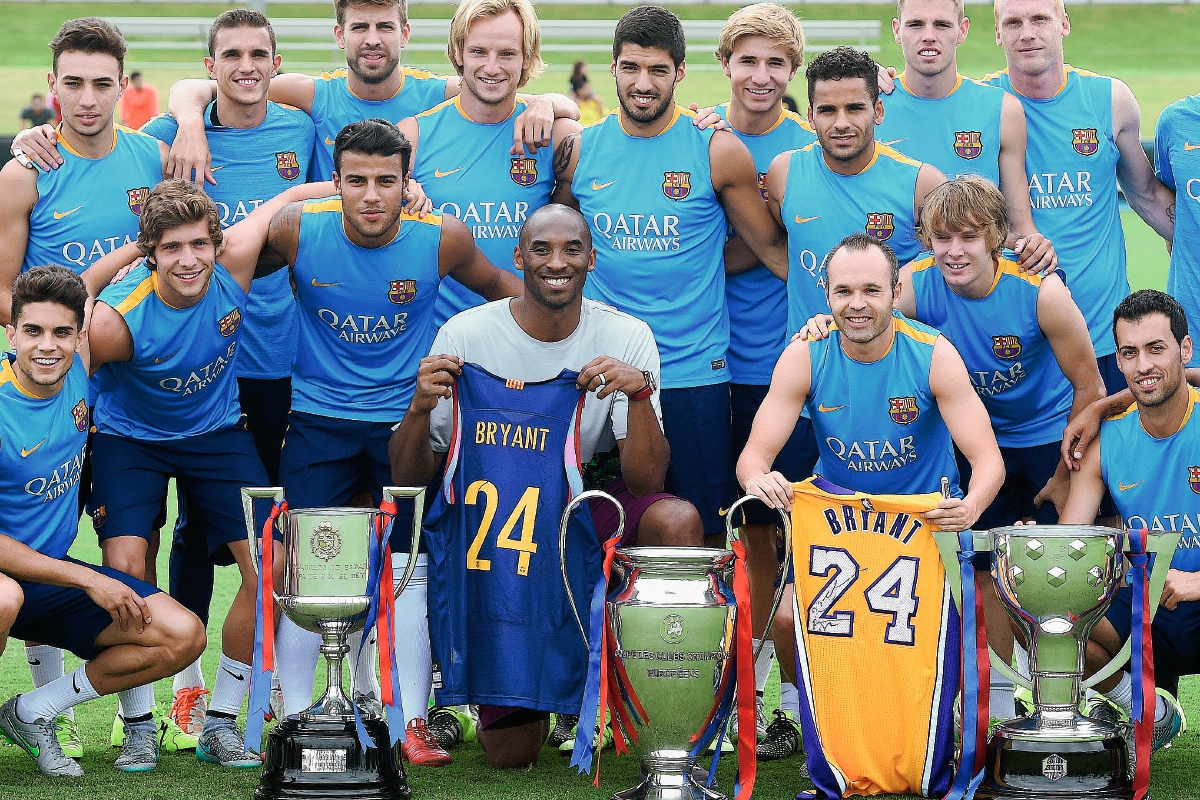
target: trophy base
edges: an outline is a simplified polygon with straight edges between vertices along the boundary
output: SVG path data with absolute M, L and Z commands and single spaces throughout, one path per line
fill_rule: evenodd
M 704 771 L 694 767 L 685 774 L 679 773 L 643 772 L 643 781 L 636 786 L 613 795 L 611 800 L 728 800 L 727 796 L 714 788 L 710 789 L 704 786 L 703 781 L 708 777 Z
M 1131 778 L 1127 773 L 1126 747 L 1124 739 L 1116 727 L 1101 721 L 1079 717 L 1075 728 L 1058 731 L 1038 728 L 1034 718 L 1014 719 L 999 725 L 988 742 L 986 775 L 974 796 L 983 800 L 1131 800 L 1133 795 Z
M 407 800 L 411 795 L 397 750 L 390 748 L 388 729 L 381 720 L 367 717 L 362 721 L 377 748 L 364 750 L 359 744 L 353 719 L 327 718 L 303 718 L 292 716 L 282 722 L 269 733 L 260 785 L 255 792 L 255 800 Z

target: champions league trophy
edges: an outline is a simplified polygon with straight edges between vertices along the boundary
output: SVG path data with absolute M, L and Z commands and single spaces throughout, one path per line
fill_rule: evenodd
M 975 797 L 1032 800 L 1071 800 L 1082 797 L 1127 800 L 1133 796 L 1123 733 L 1113 724 L 1083 716 L 1078 709 L 1082 690 L 1094 686 L 1119 670 L 1130 656 L 1130 641 L 1103 670 L 1083 681 L 1085 651 L 1089 633 L 1108 608 L 1121 581 L 1125 533 L 1114 528 L 1074 525 L 1009 526 L 972 534 L 975 552 L 990 554 L 992 578 L 1005 608 L 1028 642 L 1032 680 L 1023 677 L 991 652 L 991 666 L 1019 685 L 1032 690 L 1036 711 L 1030 716 L 1001 722 L 988 739 L 985 774 Z M 1152 615 L 1162 592 L 1168 568 L 1179 538 L 1179 533 L 1149 533 L 1145 550 L 1156 555 L 1148 583 Z M 962 607 L 959 561 L 959 533 L 935 532 L 935 538 L 946 566 L 956 601 Z
M 639 758 L 644 777 L 640 785 L 613 795 L 612 800 L 727 800 L 725 795 L 697 783 L 691 770 L 711 736 L 704 736 L 732 676 L 736 616 L 750 610 L 737 608 L 732 589 L 735 554 L 730 550 L 695 547 L 633 547 L 616 549 L 605 611 L 614 635 L 615 654 L 645 712 L 644 719 L 634 723 L 638 738 L 629 748 Z M 560 527 L 560 557 L 566 583 L 565 543 L 570 515 L 578 505 L 594 496 L 615 504 L 620 512 L 620 524 L 613 538 L 619 539 L 624 528 L 624 512 L 617 500 L 604 492 L 593 490 L 581 493 L 565 508 Z M 590 636 L 568 582 L 566 591 L 587 647 Z M 791 528 L 789 516 L 781 513 L 788 553 L 780 575 L 786 575 L 791 561 Z M 728 534 L 736 542 L 732 521 L 739 506 L 757 497 L 747 496 L 735 503 L 726 514 Z M 765 630 L 769 632 L 784 591 L 781 580 Z M 581 726 L 594 724 L 591 720 L 580 719 Z
M 376 747 L 363 749 L 357 737 L 353 703 L 343 691 L 342 666 L 349 649 L 346 636 L 363 628 L 372 598 L 367 595 L 369 540 L 376 535 L 377 518 L 390 516 L 376 508 L 314 508 L 287 510 L 277 520 L 283 536 L 284 576 L 274 600 L 282 611 L 302 629 L 322 635 L 320 650 L 327 662 L 327 687 L 319 699 L 306 710 L 283 720 L 269 733 L 261 782 L 254 795 L 259 800 L 319 800 L 326 797 L 359 800 L 403 800 L 411 795 L 401 760 L 391 746 L 387 724 L 374 713 L 358 708 L 360 719 Z M 255 498 L 283 502 L 283 488 L 242 488 L 242 501 L 254 564 L 257 571 L 258 538 L 253 507 Z M 415 505 L 410 553 L 417 553 L 425 489 L 387 487 L 382 490 L 385 502 L 398 497 L 413 497 Z M 411 557 L 395 597 L 407 586 L 417 562 Z

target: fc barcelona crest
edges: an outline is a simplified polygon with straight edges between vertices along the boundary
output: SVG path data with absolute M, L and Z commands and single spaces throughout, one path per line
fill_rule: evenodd
M 1072 144 L 1075 151 L 1084 156 L 1091 156 L 1097 152 L 1099 145 L 1097 128 L 1088 128 L 1084 129 L 1072 129 L 1073 140 Z
M 149 187 L 140 187 L 127 190 L 128 202 L 130 210 L 136 215 L 140 215 L 144 204 L 150 192 Z
M 520 157 L 511 159 L 512 165 L 510 169 L 510 176 L 515 183 L 524 187 L 532 186 L 538 180 L 537 163 L 535 159 Z
M 1003 336 L 993 336 L 993 351 L 998 358 L 1005 359 L 1013 359 L 1020 355 L 1022 351 L 1022 346 L 1017 336 L 1009 335 Z
M 223 337 L 228 337 L 232 336 L 239 326 L 242 319 L 242 315 L 239 308 L 235 308 L 220 319 L 218 323 L 220 331 Z
M 889 398 L 889 414 L 892 420 L 899 424 L 910 424 L 918 418 L 919 414 L 919 410 L 916 403 L 916 398 L 911 396 L 895 398 Z
M 277 165 L 277 173 L 284 179 L 290 181 L 295 179 L 300 175 L 300 170 L 296 154 L 294 151 L 276 153 Z
M 768 173 L 762 172 L 758 172 L 758 184 L 761 195 L 764 201 L 768 199 L 768 194 L 765 181 Z
M 977 157 L 981 154 L 983 147 L 981 140 L 981 133 L 977 131 L 959 131 L 955 133 L 954 148 L 955 154 L 962 158 L 970 160 Z
M 417 280 L 391 280 L 389 287 L 389 292 L 388 296 L 390 301 L 396 304 L 406 304 L 416 297 L 417 293 Z
M 886 241 L 893 233 L 895 229 L 893 220 L 895 216 L 891 213 L 872 212 L 867 213 L 867 220 L 865 228 L 865 233 L 871 237 L 879 241 Z
M 1200 466 L 1188 466 L 1188 480 L 1191 490 L 1195 493 L 1200 494 Z
M 85 399 L 80 399 L 78 403 L 72 408 L 72 413 L 77 430 L 81 432 L 86 432 L 88 420 L 88 408 Z
M 106 505 L 101 505 L 92 510 L 93 523 L 93 527 L 97 529 L 103 527 L 106 520 Z
M 664 172 L 664 181 L 662 185 L 664 195 L 668 198 L 674 200 L 681 200 L 687 197 L 690 192 L 690 172 L 673 171 L 671 172 Z

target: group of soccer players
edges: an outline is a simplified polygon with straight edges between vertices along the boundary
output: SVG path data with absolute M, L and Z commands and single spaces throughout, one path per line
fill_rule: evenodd
M 447 53 L 458 74 L 448 79 L 398 64 L 409 30 L 404 0 L 336 0 L 334 34 L 348 67 L 317 77 L 284 73 L 268 19 L 238 8 L 214 19 L 204 62 L 211 81 L 182 81 L 171 90 L 169 112 L 135 131 L 113 125 L 127 47 L 118 30 L 96 17 L 66 22 L 52 43 L 50 86 L 63 108 L 63 124 L 22 133 L 0 177 L 0 308 L 13 350 L 0 369 L 0 455 L 15 477 L 4 485 L 0 632 L 25 641 L 35 688 L 0 707 L 0 728 L 50 775 L 82 775 L 72 706 L 117 691 L 119 770 L 153 769 L 161 750 L 194 749 L 201 760 L 236 768 L 262 763 L 235 726 L 251 674 L 254 584 L 239 488 L 278 483 L 294 508 L 378 503 L 385 484 L 430 485 L 427 546 L 408 554 L 402 514 L 392 541 L 396 574 L 415 557 L 418 577 L 398 599 L 395 631 L 409 760 L 448 763 L 447 747 L 473 727 L 493 766 L 530 764 L 547 738 L 569 751 L 587 668 L 556 562 L 558 515 L 586 478 L 625 505 L 623 544 L 698 545 L 725 532 L 724 514 L 741 490 L 765 501 L 737 521 L 747 545 L 755 626 L 764 626 L 776 577 L 779 511 L 812 529 L 809 475 L 860 495 L 936 495 L 922 518 L 944 530 L 1107 518 L 1184 532 L 1154 629 L 1162 745 L 1178 732 L 1177 677 L 1200 669 L 1200 466 L 1190 463 L 1195 392 L 1187 387 L 1200 229 L 1200 100 L 1185 98 L 1162 114 L 1156 173 L 1140 148 L 1138 104 L 1123 82 L 1064 65 L 1068 17 L 1058 0 L 997 0 L 994 23 L 1009 68 L 978 82 L 959 75 L 954 56 L 970 25 L 956 0 L 900 0 L 892 29 L 906 61 L 899 74 L 844 46 L 809 62 L 807 119 L 783 108 L 783 95 L 805 60 L 802 26 L 788 10 L 766 2 L 738 9 L 724 26 L 716 55 L 731 84 L 730 102 L 701 113 L 675 102 L 687 50 L 679 19 L 654 5 L 631 9 L 615 27 L 612 68 L 620 108 L 581 130 L 569 98 L 519 93 L 542 69 L 537 15 L 528 0 L 464 0 L 453 15 Z M 847 565 L 818 546 L 797 549 L 796 589 L 755 666 L 761 758 L 782 758 L 801 748 L 800 718 L 827 724 L 810 671 L 822 639 L 858 649 L 865 684 L 892 644 L 910 646 L 943 623 L 936 602 L 918 603 L 904 551 L 865 595 L 857 628 L 822 583 Z M 950 764 L 930 756 L 894 781 L 830 747 L 806 741 L 811 779 L 828 796 L 870 788 L 933 793 Z M 1173 246 L 1169 295 L 1128 290 L 1117 181 L 1131 207 Z M 278 620 L 276 716 L 309 706 L 319 637 Z M 618 516 L 599 502 L 567 542 L 574 598 L 589 597 Z M 220 666 L 210 692 L 200 669 L 216 564 L 239 566 L 242 584 L 225 618 Z M 1106 664 L 1129 633 L 1129 598 L 1120 598 L 1089 644 L 1089 668 Z M 157 591 L 154 569 L 169 477 L 177 480 L 180 513 L 171 537 L 170 598 Z M 993 649 L 1029 669 L 994 592 L 983 599 Z M 85 506 L 102 545 L 103 568 L 66 557 Z M 1129 718 L 1130 676 L 1118 672 L 1091 712 Z M 783 679 L 781 707 L 768 727 L 760 699 L 776 652 Z M 354 669 L 354 696 L 369 707 L 381 698 L 370 657 Z M 992 716 L 1015 717 L 1012 685 L 992 678 Z M 172 712 L 159 718 L 151 682 L 174 675 Z M 439 703 L 476 706 L 474 714 L 426 708 L 437 673 Z M 879 647 L 865 645 L 871 614 L 889 619 Z M 87 662 L 64 675 L 63 649 Z

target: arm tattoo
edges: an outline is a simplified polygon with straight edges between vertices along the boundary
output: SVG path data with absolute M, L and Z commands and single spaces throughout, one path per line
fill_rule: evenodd
M 287 205 L 274 216 L 269 224 L 266 242 L 260 252 L 255 277 L 261 277 L 272 273 L 288 264 L 289 245 L 298 233 L 300 217 L 303 207 L 303 203 L 298 202 Z
M 1169 220 L 1174 224 L 1176 216 L 1176 203 L 1172 202 L 1166 209 L 1166 214 Z
M 556 177 L 561 177 L 569 167 L 573 157 L 576 143 L 580 135 L 578 131 L 567 136 L 558 147 L 554 157 L 553 166 L 554 173 Z

